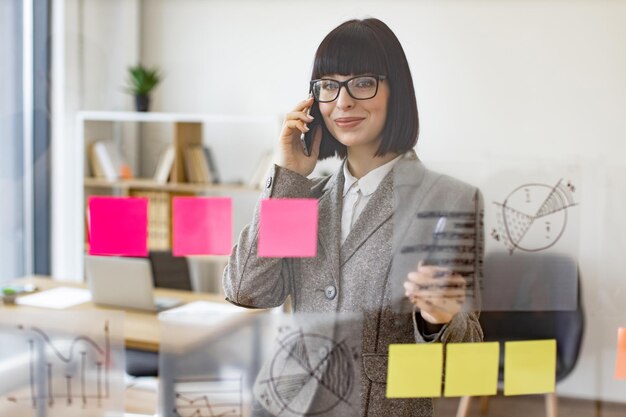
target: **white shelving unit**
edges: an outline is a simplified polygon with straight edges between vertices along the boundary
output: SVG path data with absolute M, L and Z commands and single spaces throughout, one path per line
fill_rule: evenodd
M 256 140 L 254 145 L 266 149 L 274 143 L 280 128 L 280 118 L 276 116 L 259 116 L 215 114 L 97 111 L 79 111 L 76 116 L 76 135 L 74 140 L 68 140 L 67 146 L 73 148 L 75 166 L 68 167 L 66 178 L 54 180 L 57 187 L 54 191 L 64 198 L 63 211 L 56 219 L 61 219 L 54 227 L 54 233 L 63 233 L 65 245 L 55 248 L 55 260 L 64 267 L 57 269 L 59 278 L 82 282 L 84 274 L 83 260 L 85 249 L 84 221 L 85 217 L 85 186 L 103 191 L 107 189 L 117 190 L 118 195 L 131 188 L 153 189 L 174 192 L 229 194 L 240 193 L 257 193 L 256 189 L 244 185 L 172 183 L 159 184 L 148 179 L 121 180 L 112 182 L 94 178 L 85 178 L 86 169 L 86 136 L 87 126 L 93 122 L 102 122 L 114 124 L 125 123 L 154 123 L 198 125 L 202 134 L 202 142 L 212 145 L 215 144 L 229 150 L 224 165 L 235 166 L 243 172 L 251 171 L 255 167 L 241 167 L 240 156 L 250 161 L 257 160 L 256 152 L 252 155 L 236 152 L 245 152 L 240 143 Z M 207 127 L 228 126 L 229 131 L 244 132 L 237 138 L 227 136 L 206 138 Z M 248 133 L 260 131 L 263 136 L 262 140 L 257 140 Z

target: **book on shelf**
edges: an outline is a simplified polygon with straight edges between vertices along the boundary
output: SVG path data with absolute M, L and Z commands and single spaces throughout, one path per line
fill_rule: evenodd
M 148 248 L 151 250 L 169 250 L 171 238 L 170 231 L 170 193 L 162 191 L 134 190 L 130 192 L 130 196 L 147 198 L 149 202 L 148 207 Z
M 209 170 L 211 174 L 213 181 L 213 183 L 220 183 L 220 179 L 218 170 L 217 169 L 217 165 L 215 164 L 215 160 L 213 156 L 213 152 L 210 147 L 209 147 L 205 145 L 203 148 L 206 161 L 208 164 Z
M 97 141 L 92 143 L 89 149 L 89 157 L 91 164 L 92 171 L 95 177 L 105 179 L 109 181 L 114 181 L 118 179 L 117 171 L 114 162 L 108 149 L 103 141 Z
M 269 150 L 263 153 L 255 170 L 249 181 L 249 186 L 262 189 L 265 184 L 267 174 L 271 166 L 275 160 L 275 154 L 273 150 Z
M 195 183 L 212 183 L 213 179 L 202 145 L 191 145 L 186 148 L 184 154 L 184 159 L 185 173 L 188 182 Z
M 94 142 L 89 146 L 88 155 L 92 171 L 94 177 L 104 179 L 108 181 L 114 181 L 121 178 L 125 179 L 132 178 L 133 174 L 131 168 L 126 162 L 116 146 L 109 140 L 99 140 Z
M 95 144 L 93 143 L 89 145 L 87 154 L 88 156 L 89 164 L 91 168 L 91 176 L 97 178 L 106 178 L 105 173 L 97 157 L 96 158 Z
M 200 147 L 196 147 L 195 153 L 197 161 L 197 164 L 200 169 L 201 179 L 203 183 L 213 183 L 213 177 L 209 167 L 209 164 L 206 158 L 203 146 L 198 146 Z
M 161 154 L 155 170 L 154 176 L 154 180 L 158 183 L 164 184 L 168 182 L 173 166 L 175 158 L 175 147 L 173 144 L 169 144 Z
M 195 195 L 193 193 L 146 190 L 131 190 L 129 195 L 133 197 L 142 197 L 148 199 L 148 246 L 149 250 L 171 250 L 172 246 L 172 201 L 174 197 L 182 196 L 186 197 Z
M 185 175 L 186 181 L 190 183 L 197 183 L 201 181 L 199 181 L 200 175 L 195 158 L 195 152 L 193 146 L 189 146 L 184 149 L 184 158 L 183 156 Z

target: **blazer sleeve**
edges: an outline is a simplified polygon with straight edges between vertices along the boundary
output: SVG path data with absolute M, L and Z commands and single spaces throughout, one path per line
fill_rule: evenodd
M 254 215 L 251 223 L 244 227 L 236 244 L 233 249 L 227 266 L 224 271 L 223 278 L 223 287 L 227 301 L 240 306 L 251 308 L 269 308 L 280 306 L 291 292 L 294 274 L 295 260 L 282 258 L 258 258 L 257 253 L 257 246 L 259 227 L 261 200 L 269 198 L 308 198 L 311 192 L 312 181 L 290 170 L 274 165 L 271 170 L 264 189 L 256 206 Z
M 483 339 L 483 334 L 481 326 L 479 322 L 479 314 L 481 302 L 480 297 L 482 286 L 482 270 L 484 254 L 484 224 L 483 220 L 484 212 L 484 206 L 482 194 L 479 189 L 475 189 L 472 200 L 476 214 L 475 219 L 475 227 L 476 231 L 475 240 L 473 286 L 474 288 L 471 307 L 468 311 L 461 311 L 455 315 L 451 321 L 445 325 L 435 334 L 429 335 L 424 332 L 424 323 L 419 311 L 413 313 L 414 328 L 415 338 L 418 343 L 440 342 L 444 343 L 453 342 L 481 342 Z

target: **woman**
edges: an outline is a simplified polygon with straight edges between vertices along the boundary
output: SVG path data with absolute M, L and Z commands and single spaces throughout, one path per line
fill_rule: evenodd
M 257 257 L 258 210 L 252 221 L 243 231 L 224 274 L 224 288 L 228 301 L 242 306 L 267 308 L 280 305 L 290 296 L 294 312 L 321 313 L 359 312 L 363 314 L 361 369 L 361 416 L 431 416 L 433 412 L 431 399 L 386 399 L 387 354 L 390 343 L 470 342 L 483 340 L 475 304 L 469 303 L 472 288 L 477 287 L 482 257 L 481 197 L 477 189 L 461 182 L 425 169 L 413 151 L 418 135 L 418 113 L 412 79 L 404 52 L 394 33 L 379 19 L 346 21 L 329 33 L 319 46 L 315 57 L 311 86 L 314 97 L 301 102 L 286 116 L 280 137 L 281 160 L 271 171 L 261 198 L 317 198 L 319 202 L 319 234 L 318 255 L 314 258 L 289 259 Z M 344 163 L 335 174 L 324 178 L 308 179 L 318 160 L 338 154 Z M 447 236 L 443 231 L 446 221 L 455 222 L 471 229 L 468 233 L 454 235 L 466 240 L 450 246 L 445 254 L 437 242 Z M 314 133 L 309 157 L 305 153 L 299 135 L 310 130 Z M 464 248 L 450 255 L 450 248 Z

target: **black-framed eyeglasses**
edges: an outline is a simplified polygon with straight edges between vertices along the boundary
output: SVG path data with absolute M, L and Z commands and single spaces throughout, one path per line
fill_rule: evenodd
M 310 81 L 310 88 L 317 102 L 325 103 L 331 102 L 337 99 L 340 93 L 341 87 L 345 87 L 349 95 L 356 100 L 365 100 L 370 99 L 376 96 L 378 90 L 379 82 L 386 79 L 386 75 L 360 75 L 344 81 L 340 81 L 326 78 L 314 80 Z

